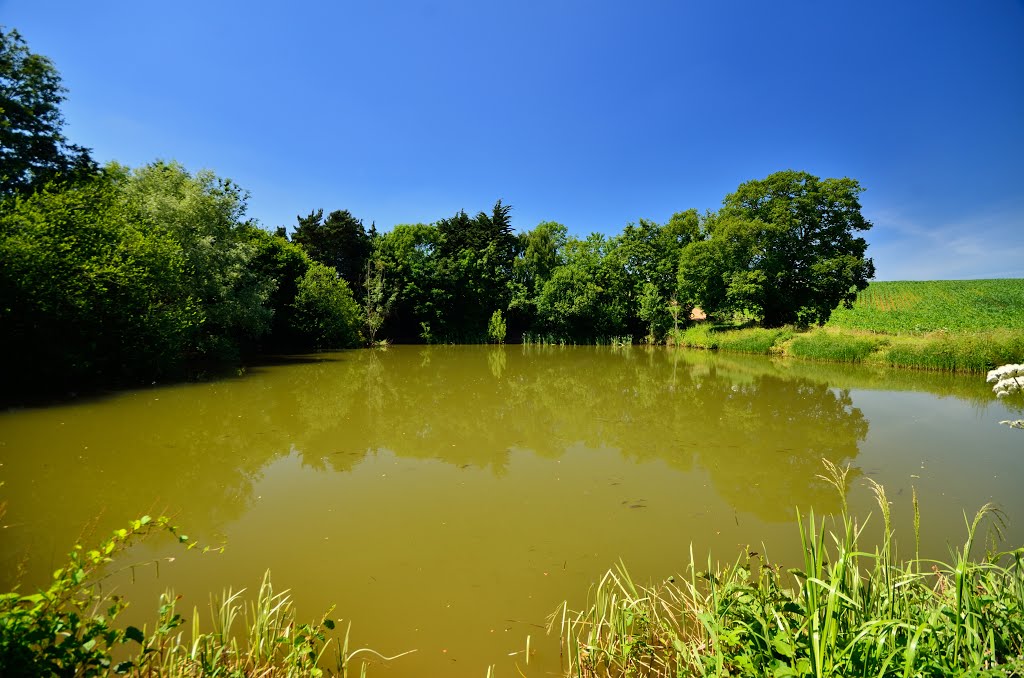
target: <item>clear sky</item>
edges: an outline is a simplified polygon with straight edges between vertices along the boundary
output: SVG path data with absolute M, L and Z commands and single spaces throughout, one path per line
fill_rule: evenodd
M 0 23 L 20 30 L 32 50 L 53 58 L 70 92 L 64 108 L 69 138 L 93 149 L 95 158 L 137 166 L 159 158 L 178 160 L 190 169 L 209 168 L 251 190 L 249 214 L 266 227 L 294 224 L 296 214 L 343 208 L 379 228 L 489 209 L 498 198 L 512 205 L 515 228 L 527 230 L 543 220 L 559 220 L 574 234 L 613 233 L 642 217 L 664 223 L 675 211 L 715 209 L 738 184 L 785 168 L 858 179 L 864 187 L 863 212 L 876 225 L 867 235 L 879 280 L 1024 276 L 1024 0 L 798 1 L 517 0 L 316 2 L 0 0 Z

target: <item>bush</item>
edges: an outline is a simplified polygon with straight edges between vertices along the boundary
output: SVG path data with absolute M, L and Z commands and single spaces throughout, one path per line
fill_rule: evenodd
M 347 283 L 341 279 L 333 268 L 314 261 L 299 281 L 294 304 L 295 313 L 294 322 L 297 330 L 313 348 L 320 349 L 354 347 L 360 343 L 359 330 L 362 320 L 359 308 Z

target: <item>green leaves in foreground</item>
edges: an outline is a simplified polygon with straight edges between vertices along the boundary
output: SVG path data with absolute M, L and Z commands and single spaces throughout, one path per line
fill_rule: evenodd
M 588 609 L 571 613 L 564 604 L 552 617 L 552 627 L 559 622 L 570 676 L 887 676 L 1020 675 L 1024 668 L 1024 549 L 988 553 L 976 560 L 970 555 L 979 524 L 993 518 L 998 532 L 1002 516 L 990 505 L 984 506 L 967 526 L 967 538 L 950 563 L 920 560 L 897 561 L 884 488 L 872 485 L 884 518 L 884 537 L 872 553 L 861 549 L 863 526 L 844 509 L 828 529 L 811 514 L 799 523 L 804 556 L 803 568 L 786 572 L 751 552 L 728 567 L 698 566 L 691 553 L 688 576 L 649 586 L 636 586 L 622 565 L 608 572 L 591 594 Z M 844 492 L 846 470 L 830 467 L 827 479 Z
M 106 675 L 111 669 L 128 670 L 130 662 L 112 666 L 111 652 L 130 641 L 142 644 L 144 634 L 135 627 L 119 628 L 113 623 L 127 604 L 121 597 L 101 595 L 98 584 L 105 576 L 104 569 L 121 552 L 138 539 L 154 532 L 166 532 L 190 549 L 196 546 L 164 517 L 144 516 L 131 522 L 128 528 L 119 529 L 93 550 L 77 544 L 69 554 L 67 564 L 53 573 L 52 584 L 44 591 L 26 596 L 15 592 L 0 594 L 0 672 L 4 675 L 65 675 L 88 676 Z
M 28 595 L 13 592 L 0 594 L 0 676 L 104 676 L 112 674 L 147 676 L 323 676 L 324 655 L 334 639 L 327 636 L 338 627 L 329 610 L 315 623 L 298 623 L 288 591 L 275 592 L 267 571 L 255 600 L 247 604 L 242 598 L 243 591 L 228 591 L 211 603 L 212 629 L 201 632 L 198 611 L 194 610 L 189 641 L 182 630 L 186 620 L 175 608 L 180 597 L 169 591 L 162 595 L 157 620 L 151 632 L 131 625 L 121 629 L 114 623 L 127 604 L 122 598 L 103 594 L 98 584 L 110 574 L 107 569 L 130 544 L 155 532 L 166 532 L 190 550 L 197 545 L 164 518 L 147 516 L 132 521 L 93 550 L 76 545 L 68 557 L 68 563 L 53 574 L 53 581 L 47 590 Z M 387 657 L 367 648 L 350 650 L 348 628 L 338 642 L 336 668 L 330 675 L 347 675 L 350 663 L 356 656 L 371 655 L 386 661 L 409 653 Z

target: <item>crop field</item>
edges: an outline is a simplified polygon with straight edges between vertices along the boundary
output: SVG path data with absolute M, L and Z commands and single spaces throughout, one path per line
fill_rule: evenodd
M 938 331 L 965 332 L 980 332 L 1002 329 L 1024 330 L 1024 279 L 964 280 L 933 281 L 873 282 L 860 293 L 852 309 L 839 308 L 833 312 L 827 326 L 842 329 L 863 330 L 891 334 L 925 334 Z

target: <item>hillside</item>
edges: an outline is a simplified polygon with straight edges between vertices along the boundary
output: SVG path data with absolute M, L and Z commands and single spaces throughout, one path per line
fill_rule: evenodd
M 973 332 L 1000 329 L 1024 330 L 1024 279 L 995 279 L 991 280 L 963 280 L 874 282 L 859 294 L 852 309 L 839 308 L 833 313 L 826 327 L 871 331 L 892 334 L 921 334 L 943 330 L 958 332 Z

